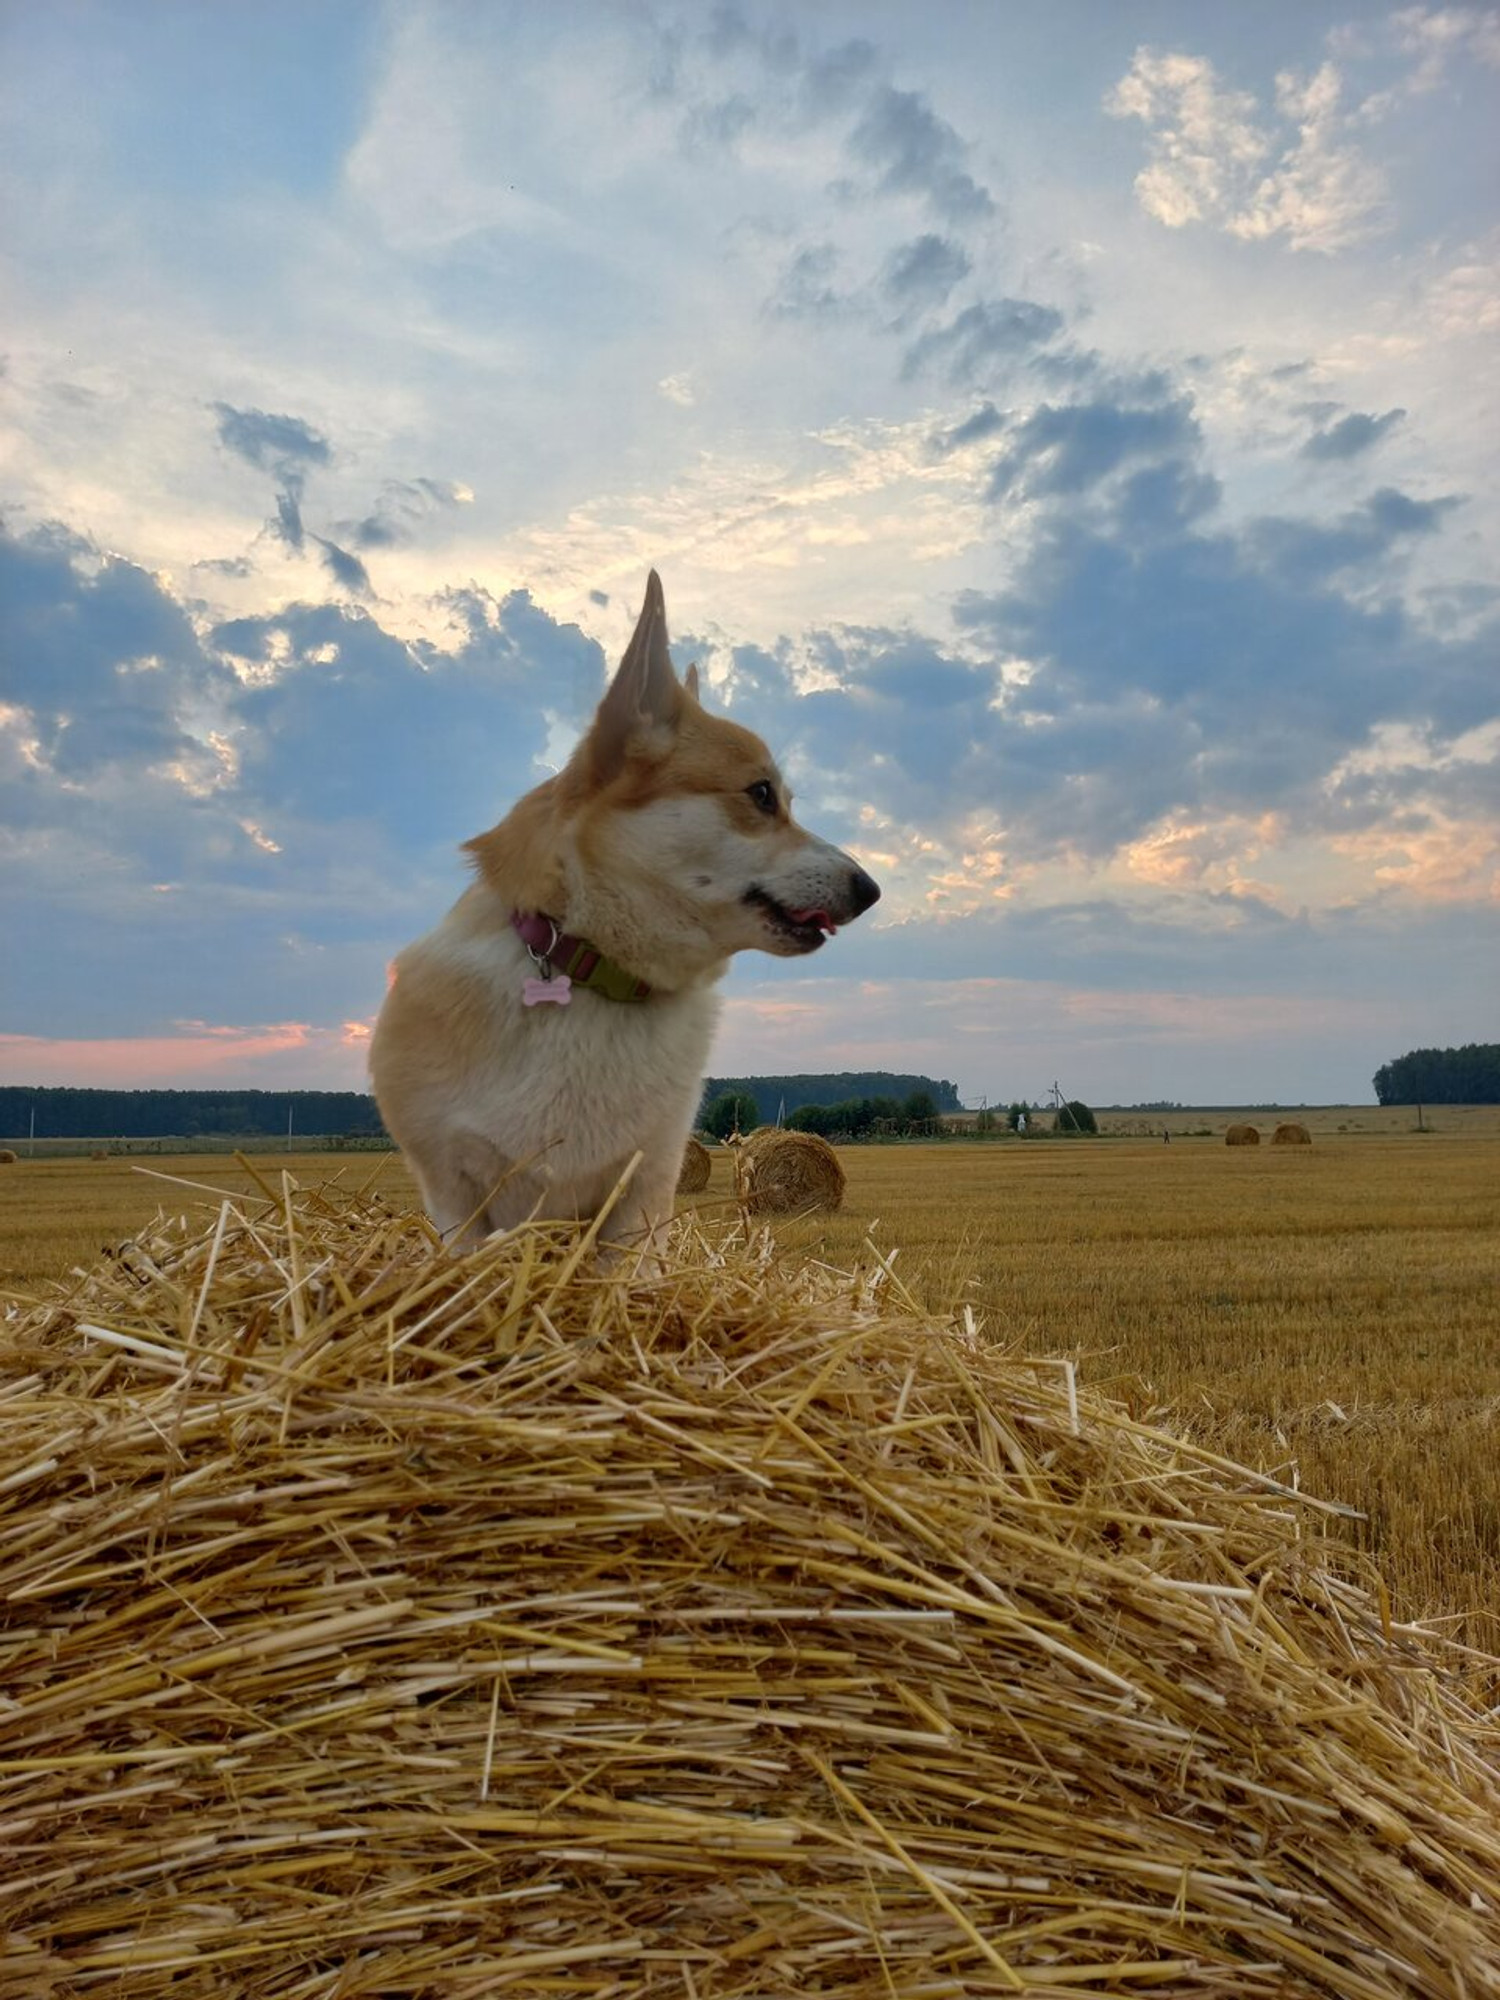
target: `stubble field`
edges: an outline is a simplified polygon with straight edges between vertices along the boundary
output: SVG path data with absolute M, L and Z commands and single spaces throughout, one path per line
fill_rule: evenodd
M 928 1313 L 971 1306 L 990 1337 L 1021 1352 L 1074 1361 L 1081 1380 L 1256 1467 L 1294 1469 L 1303 1487 L 1364 1510 L 1340 1530 L 1377 1558 L 1399 1617 L 1443 1620 L 1456 1639 L 1500 1652 L 1500 1114 L 1442 1112 L 1432 1133 L 1359 1111 L 1316 1118 L 1312 1148 L 1229 1150 L 1219 1138 L 1189 1138 L 1198 1113 L 1156 1121 L 1157 1138 L 845 1148 L 848 1193 L 840 1214 L 779 1225 L 782 1249 L 848 1266 L 868 1257 L 870 1237 Z M 34 1160 L 0 1169 L 0 1292 L 33 1297 L 155 1214 L 254 1190 L 246 1169 L 219 1157 L 152 1158 L 153 1175 L 179 1175 L 199 1188 L 141 1173 L 126 1158 Z M 256 1157 L 254 1171 L 275 1181 L 284 1165 L 306 1182 L 372 1183 L 399 1205 L 412 1201 L 411 1183 L 394 1155 Z M 731 1160 L 720 1152 L 697 1206 L 733 1212 Z M 1161 1143 L 1161 1123 L 1176 1124 L 1174 1144 Z

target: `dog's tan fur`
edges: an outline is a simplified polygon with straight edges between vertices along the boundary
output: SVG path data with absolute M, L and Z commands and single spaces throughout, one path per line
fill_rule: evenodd
M 399 955 L 371 1047 L 371 1074 L 383 1118 L 416 1173 L 429 1214 L 450 1242 L 461 1244 L 530 1216 L 593 1217 L 637 1151 L 642 1163 L 604 1227 L 610 1239 L 652 1238 L 669 1216 L 683 1148 L 696 1108 L 718 1006 L 715 986 L 735 951 L 756 946 L 784 956 L 809 951 L 875 900 L 880 891 L 849 856 L 798 827 L 770 751 L 752 732 L 701 707 L 694 669 L 680 682 L 670 664 L 661 586 L 653 571 L 635 635 L 590 727 L 565 768 L 521 799 L 499 825 L 469 843 L 478 878 L 434 931 Z M 523 1004 L 523 985 L 535 969 L 510 920 L 514 911 L 543 912 L 652 987 L 649 999 L 622 1003 L 576 988 L 567 1007 Z

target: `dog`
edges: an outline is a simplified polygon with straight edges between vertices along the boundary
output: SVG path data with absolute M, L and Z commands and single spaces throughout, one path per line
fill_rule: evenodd
M 372 1039 L 369 1065 L 380 1113 L 415 1174 L 427 1212 L 447 1243 L 460 1249 L 530 1218 L 593 1220 L 606 1210 L 636 1152 L 641 1161 L 599 1226 L 602 1244 L 657 1246 L 672 1209 L 684 1147 L 698 1104 L 719 1003 L 715 988 L 735 952 L 755 947 L 783 957 L 809 954 L 879 899 L 880 888 L 852 857 L 796 824 L 788 790 L 766 745 L 746 728 L 703 707 L 695 666 L 680 681 L 669 658 L 663 589 L 653 569 L 636 630 L 588 730 L 563 769 L 520 799 L 495 828 L 466 843 L 477 877 L 436 929 L 398 955 Z

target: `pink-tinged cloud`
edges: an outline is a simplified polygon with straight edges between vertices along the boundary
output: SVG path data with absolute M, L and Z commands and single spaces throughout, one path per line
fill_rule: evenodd
M 1125 992 L 998 977 L 938 981 L 808 981 L 794 1004 L 755 990 L 729 1000 L 711 1058 L 712 1074 L 726 1076 L 885 1070 L 951 1079 L 967 1104 L 1043 1098 L 1057 1080 L 1067 1093 L 1101 1105 L 1171 1099 L 1190 1103 L 1367 1101 L 1370 1075 L 1386 1049 L 1410 1044 L 1411 1027 L 1398 1000 L 1381 994 L 1293 995 L 1265 990 L 1230 994 L 1183 991 Z
M 169 1035 L 89 1040 L 0 1034 L 0 1082 L 19 1085 L 117 1088 L 234 1087 L 278 1089 L 367 1089 L 364 1067 L 368 1025 L 353 1021 L 335 1029 L 297 1022 L 248 1026 L 188 1021 Z
M 1500 901 L 1500 831 L 1490 822 L 1454 819 L 1433 811 L 1422 827 L 1413 829 L 1378 828 L 1356 835 L 1341 836 L 1332 842 L 1335 849 L 1367 865 L 1376 883 L 1434 902 Z

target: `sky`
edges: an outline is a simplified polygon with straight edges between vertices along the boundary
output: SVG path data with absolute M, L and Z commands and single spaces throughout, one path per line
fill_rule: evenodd
M 791 781 L 803 823 L 855 851 L 885 889 L 879 908 L 810 960 L 737 959 L 712 1064 L 717 1075 L 884 1068 L 952 1079 L 970 1105 L 1062 1092 L 1095 1103 L 1369 1102 L 1375 1068 L 1412 1047 L 1500 1039 L 1500 368 L 1500 11 L 1492 6 L 978 4 L 428 5 L 0 0 L 0 1082 L 358 1088 L 388 961 L 463 891 L 461 846 L 567 756 L 625 644 L 652 564 L 662 573 L 676 661 L 698 660 L 707 699 L 765 736 Z

